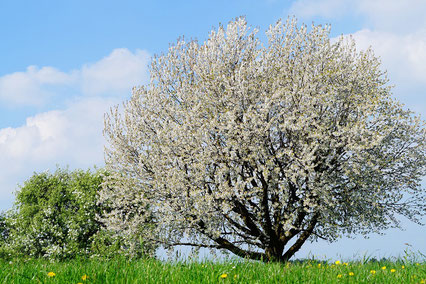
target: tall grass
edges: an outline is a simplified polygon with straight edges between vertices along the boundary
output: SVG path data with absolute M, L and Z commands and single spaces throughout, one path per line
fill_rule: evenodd
M 231 260 L 220 262 L 163 262 L 155 259 L 141 260 L 129 260 L 122 257 L 110 260 L 94 259 L 79 259 L 60 262 L 51 262 L 47 260 L 31 259 L 0 260 L 0 283 L 139 283 L 426 283 L 426 262 L 408 262 L 403 259 L 392 261 L 373 261 L 340 262 L 334 263 L 311 260 L 282 264 L 276 263 L 267 264 L 256 262 Z

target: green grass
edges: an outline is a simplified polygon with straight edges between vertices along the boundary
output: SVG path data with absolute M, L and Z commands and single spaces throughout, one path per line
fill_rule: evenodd
M 424 283 L 426 279 L 426 263 L 404 262 L 403 260 L 378 262 L 372 261 L 363 264 L 359 262 L 340 263 L 340 264 L 313 261 L 315 260 L 282 264 L 272 263 L 268 264 L 255 262 L 243 261 L 203 262 L 182 262 L 174 263 L 155 260 L 127 260 L 123 258 L 111 260 L 92 259 L 88 260 L 74 260 L 59 262 L 51 262 L 47 260 L 0 260 L 0 283 L 117 283 Z M 49 277 L 48 272 L 54 272 L 55 276 Z M 87 279 L 83 280 L 82 275 L 87 275 Z M 370 271 L 375 270 L 375 275 Z

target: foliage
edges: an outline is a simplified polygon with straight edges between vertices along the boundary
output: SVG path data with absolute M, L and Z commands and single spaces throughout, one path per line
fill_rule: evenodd
M 286 23 L 278 22 L 267 30 L 268 44 L 262 45 L 256 35 L 257 31 L 250 29 L 244 19 L 240 18 L 211 32 L 206 42 L 180 40 L 164 54 L 152 60 L 150 85 L 134 89 L 132 97 L 121 110 L 117 107 L 106 115 L 105 135 L 109 142 L 106 152 L 107 169 L 111 174 L 101 195 L 102 200 L 110 200 L 113 209 L 106 220 L 111 228 L 131 232 L 151 218 L 159 225 L 147 239 L 169 246 L 180 245 L 226 249 L 241 257 L 286 262 L 308 240 L 320 238 L 331 241 L 343 235 L 366 234 L 398 226 L 397 216 L 402 215 L 417 223 L 424 214 L 425 192 L 419 183 L 426 170 L 425 123 L 392 99 L 385 75 L 371 49 L 357 53 L 353 39 L 342 38 L 330 42 L 328 26 L 299 27 L 295 19 L 289 19 Z
M 7 217 L 5 212 L 1 212 L 0 215 L 0 258 L 6 258 L 8 255 L 8 251 L 6 247 L 5 246 L 7 240 L 9 236 L 9 232 L 10 230 L 7 224 Z
M 4 242 L 4 248 L 12 255 L 18 255 L 35 257 L 62 258 L 97 254 L 109 256 L 112 249 L 104 247 L 108 244 L 118 253 L 123 253 L 118 239 L 108 235 L 98 217 L 102 215 L 104 210 L 108 210 L 107 203 L 98 203 L 98 194 L 105 175 L 104 170 L 97 170 L 93 172 L 80 170 L 71 171 L 58 168 L 54 173 L 45 172 L 41 173 L 36 173 L 24 183 L 16 193 L 15 205 L 4 220 L 9 233 Z
M 8 237 L 9 235 L 9 229 L 7 225 L 7 217 L 5 212 L 1 212 L 0 215 L 0 243 L 4 243 Z

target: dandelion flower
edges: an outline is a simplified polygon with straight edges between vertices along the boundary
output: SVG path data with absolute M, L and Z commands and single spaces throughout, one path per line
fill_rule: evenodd
M 342 278 L 342 274 L 338 274 L 337 277 L 338 278 Z
M 386 266 L 384 266 L 380 268 L 383 270 L 386 270 Z
M 405 266 L 403 265 L 400 267 L 403 269 L 405 269 Z
M 348 266 L 348 263 L 346 262 L 344 262 L 343 265 Z
M 370 270 L 370 272 L 372 275 L 376 274 L 376 271 L 374 270 Z
M 85 281 L 89 278 L 88 277 L 85 273 L 82 277 L 82 280 Z
M 341 263 L 338 259 L 335 263 L 337 265 L 339 265 Z
M 349 276 L 354 276 L 354 273 L 353 272 L 349 272 Z
M 47 275 L 49 277 L 53 277 L 57 275 L 53 272 L 48 272 Z
M 319 263 L 318 266 L 319 269 L 321 267 L 321 263 Z
M 220 275 L 220 278 L 223 279 L 227 278 L 228 275 L 226 273 L 222 273 L 224 274 Z
M 392 269 L 390 270 L 392 273 L 396 272 L 396 269 Z

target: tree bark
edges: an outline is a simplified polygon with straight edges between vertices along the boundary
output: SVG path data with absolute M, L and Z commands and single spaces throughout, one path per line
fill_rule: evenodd
M 282 261 L 288 261 L 302 246 L 312 233 L 318 221 L 319 214 L 317 213 L 316 213 L 311 220 L 309 224 L 307 229 L 302 232 L 296 242 L 286 251 L 282 257 Z

